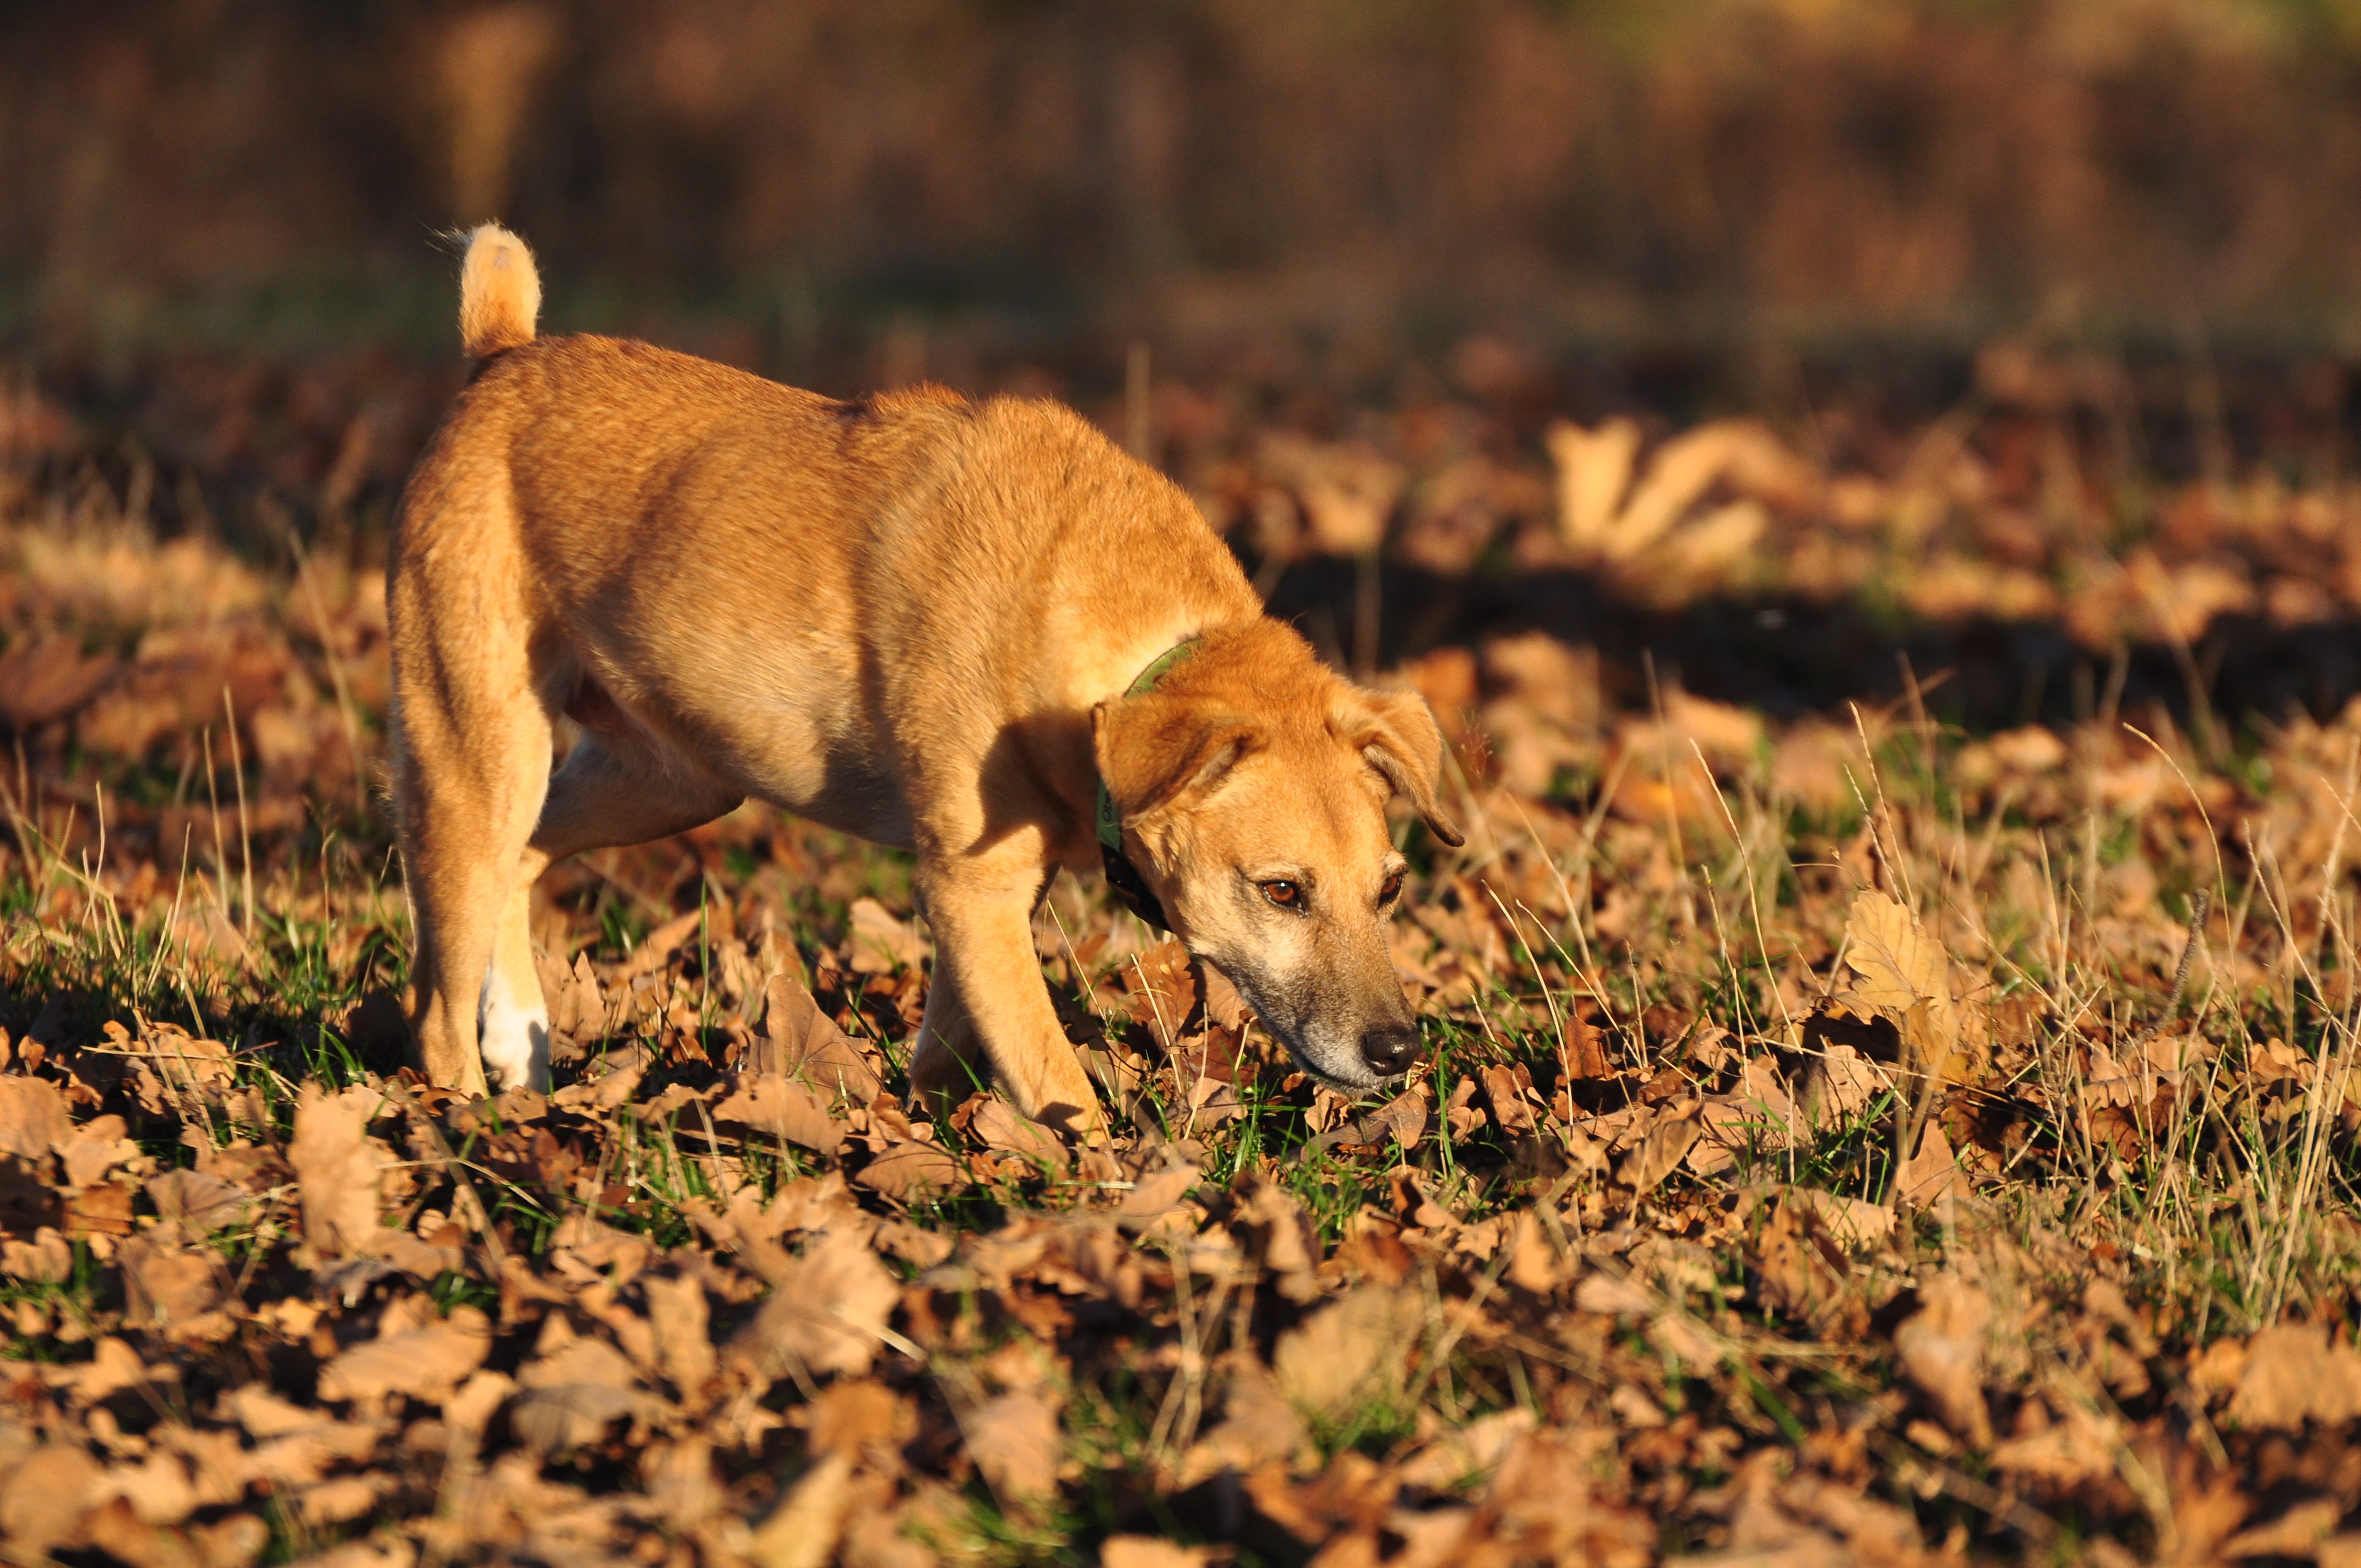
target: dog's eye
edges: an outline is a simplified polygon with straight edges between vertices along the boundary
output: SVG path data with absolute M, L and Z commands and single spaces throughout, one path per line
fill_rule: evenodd
M 1404 873 L 1397 872 L 1388 876 L 1380 887 L 1378 902 L 1380 907 L 1389 906 L 1399 898 L 1403 885 Z
M 1298 883 L 1285 880 L 1272 880 L 1258 884 L 1266 898 L 1274 905 L 1287 909 L 1300 909 L 1303 904 L 1303 894 Z

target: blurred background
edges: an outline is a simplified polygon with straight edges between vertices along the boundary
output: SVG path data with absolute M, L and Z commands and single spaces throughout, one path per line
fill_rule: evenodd
M 1507 678 L 1487 639 L 1536 630 L 1596 663 L 1609 701 L 1666 664 L 1693 689 L 1786 713 L 1949 672 L 1945 710 L 1971 727 L 2071 718 L 2149 696 L 2201 725 L 2209 707 L 2329 712 L 2361 687 L 2348 620 L 2361 598 L 2361 540 L 2346 540 L 2361 314 L 2361 5 L 2350 0 L 19 0 L 0 11 L 0 449 L 16 504 L 117 512 L 163 538 L 197 531 L 284 565 L 291 541 L 356 570 L 374 562 L 403 472 L 457 385 L 451 230 L 497 215 L 537 247 L 547 289 L 544 329 L 631 333 L 837 394 L 919 378 L 1067 397 L 1190 487 L 1272 598 L 1345 663 L 1375 669 L 1458 647 L 1470 702 Z

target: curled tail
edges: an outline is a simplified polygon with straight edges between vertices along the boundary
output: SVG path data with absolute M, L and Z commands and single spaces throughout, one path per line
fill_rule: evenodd
M 472 230 L 461 269 L 460 330 L 464 350 L 470 358 L 484 359 L 533 341 L 541 286 L 531 253 L 522 241 L 496 224 L 485 224 Z

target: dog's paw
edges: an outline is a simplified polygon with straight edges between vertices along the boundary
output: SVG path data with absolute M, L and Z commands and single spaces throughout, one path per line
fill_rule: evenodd
M 546 1008 L 520 1006 L 503 977 L 495 969 L 488 972 L 478 1007 L 480 1052 L 489 1080 L 499 1090 L 527 1088 L 545 1092 L 550 1085 L 549 1022 Z

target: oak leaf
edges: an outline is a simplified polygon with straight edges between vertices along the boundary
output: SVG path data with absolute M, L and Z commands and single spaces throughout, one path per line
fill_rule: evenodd
M 1942 947 L 1924 931 L 1906 906 L 1871 888 L 1857 894 L 1848 916 L 1845 963 L 1860 978 L 1854 994 L 1897 1021 L 1913 1056 L 1912 1067 L 1938 1082 L 1957 1081 L 1967 1065 L 1961 1051 L 1961 1023 L 1949 988 L 1949 958 Z

